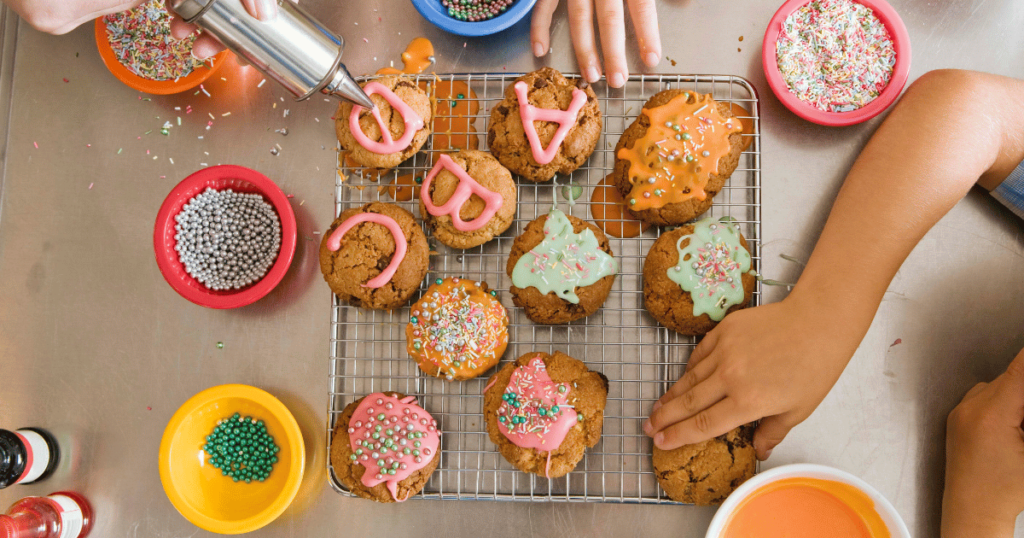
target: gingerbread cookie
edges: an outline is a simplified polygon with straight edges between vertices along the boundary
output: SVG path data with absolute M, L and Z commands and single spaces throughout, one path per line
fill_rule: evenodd
M 602 130 L 602 120 L 598 100 L 591 87 L 581 78 L 571 81 L 556 70 L 546 67 L 520 77 L 505 89 L 503 100 L 492 109 L 488 134 L 488 145 L 492 154 L 508 169 L 530 181 L 539 182 L 550 180 L 557 173 L 568 174 L 580 167 L 594 151 Z
M 756 463 L 753 441 L 754 425 L 744 425 L 721 436 L 698 444 L 688 445 L 667 451 L 654 447 L 652 456 L 654 471 L 662 488 L 671 499 L 679 502 L 700 505 L 720 504 L 733 491 L 754 474 Z
M 505 351 L 508 341 L 507 325 L 508 319 L 506 310 L 496 298 L 497 293 L 488 289 L 486 283 L 457 278 L 436 279 L 419 301 L 413 305 L 409 322 L 406 327 L 407 351 L 427 375 L 454 380 L 474 379 L 497 363 Z
M 451 154 L 442 154 L 433 168 L 426 176 L 420 189 L 420 213 L 425 222 L 433 229 L 433 237 L 452 248 L 465 249 L 481 245 L 502 233 L 510 226 L 516 213 L 517 193 L 515 184 L 509 171 L 487 153 L 470 150 L 466 150 Z
M 403 502 L 421 490 L 440 461 L 440 431 L 436 422 L 430 414 L 417 404 L 414 397 L 395 392 L 370 394 L 346 406 L 336 422 L 332 438 L 330 461 L 337 478 L 355 495 L 382 503 Z
M 594 225 L 573 216 L 568 216 L 558 209 L 552 209 L 549 214 L 531 222 L 514 241 L 507 264 L 507 273 L 512 281 L 511 291 L 515 305 L 524 308 L 527 317 L 536 323 L 549 324 L 567 323 L 587 316 L 598 310 L 607 298 L 613 284 L 618 267 L 604 233 Z
M 434 106 L 428 94 L 407 78 L 399 76 L 385 76 L 373 81 L 365 82 L 361 86 L 378 107 L 372 111 L 348 102 L 341 102 L 335 117 L 336 134 L 340 144 L 352 161 L 367 168 L 371 175 L 377 175 L 398 165 L 420 150 L 430 135 Z
M 752 260 L 745 240 L 731 217 L 719 219 L 710 218 L 666 232 L 652 246 L 644 262 L 643 277 L 645 306 L 652 316 L 663 325 L 684 335 L 704 335 L 712 329 L 729 313 L 746 307 L 750 304 L 756 284 L 756 274 L 752 269 Z
M 410 213 L 395 204 L 372 202 L 361 207 L 348 209 L 335 220 L 324 235 L 320 247 L 320 266 L 325 280 L 333 291 L 342 300 L 363 308 L 389 310 L 405 305 L 420 285 L 427 272 L 429 261 L 429 250 L 425 235 Z
M 571 471 L 583 457 L 586 448 L 595 446 L 600 439 L 609 381 L 600 373 L 588 370 L 583 363 L 560 352 L 550 355 L 539 352 L 531 352 L 508 364 L 490 378 L 484 394 L 484 416 L 490 439 L 497 445 L 502 456 L 519 470 L 549 478 L 561 477 Z
M 729 104 L 715 101 L 711 96 L 682 90 L 666 90 L 654 95 L 645 105 L 639 117 L 625 130 L 616 147 L 615 184 L 631 212 L 642 221 L 660 225 L 682 224 L 706 212 L 712 206 L 712 200 L 738 165 L 744 146 L 742 122 L 733 116 Z

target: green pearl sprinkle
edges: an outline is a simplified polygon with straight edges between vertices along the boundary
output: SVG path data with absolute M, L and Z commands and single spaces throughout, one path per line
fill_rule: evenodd
M 230 417 L 219 420 L 211 434 L 206 436 L 202 449 L 209 457 L 208 463 L 214 468 L 220 470 L 222 476 L 230 477 L 232 481 L 250 483 L 254 480 L 263 481 L 269 476 L 276 458 L 269 459 L 264 455 L 277 452 L 281 449 L 274 442 L 273 437 L 267 433 L 265 423 L 250 416 L 242 417 L 237 413 Z M 355 454 L 349 457 L 355 459 Z
M 443 283 L 443 280 L 439 278 L 435 280 L 435 284 L 440 285 Z

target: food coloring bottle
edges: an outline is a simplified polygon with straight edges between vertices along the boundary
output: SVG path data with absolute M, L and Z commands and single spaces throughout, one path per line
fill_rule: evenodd
M 84 538 L 92 527 L 92 511 L 87 501 L 78 494 L 70 492 L 58 492 L 45 497 L 27 497 L 13 504 L 6 514 L 0 515 L 0 538 Z
M 59 462 L 59 448 L 53 436 L 44 430 L 33 428 L 27 428 L 14 431 L 0 429 L 0 489 L 15 484 L 29 484 L 45 479 L 53 473 Z

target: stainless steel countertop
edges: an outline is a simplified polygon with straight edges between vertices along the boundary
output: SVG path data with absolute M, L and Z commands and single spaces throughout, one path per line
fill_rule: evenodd
M 387 506 L 341 497 L 328 489 L 324 469 L 330 293 L 319 276 L 313 230 L 323 230 L 332 218 L 335 160 L 331 102 L 295 103 L 252 70 L 229 64 L 207 88 L 213 97 L 188 94 L 145 101 L 106 72 L 97 54 L 91 24 L 59 38 L 40 34 L 8 14 L 3 21 L 3 55 L 0 60 L 0 121 L 6 121 L 0 196 L 0 427 L 42 426 L 55 432 L 67 453 L 56 476 L 39 485 L 11 487 L 0 492 L 2 508 L 25 495 L 70 488 L 84 493 L 96 506 L 96 537 L 175 537 L 208 535 L 179 516 L 162 492 L 155 464 L 164 424 L 183 401 L 208 386 L 231 382 L 254 384 L 278 396 L 295 413 L 306 439 L 308 468 L 298 498 L 281 518 L 256 534 L 263 536 L 408 535 L 419 529 L 442 529 L 452 535 L 702 536 L 714 510 L 694 507 L 581 504 L 418 502 Z M 1024 225 L 985 194 L 975 191 L 928 234 L 898 274 L 851 366 L 815 414 L 794 431 L 763 468 L 794 462 L 822 463 L 851 471 L 874 485 L 895 504 L 915 536 L 937 536 L 942 487 L 944 417 L 973 383 L 994 377 L 1024 345 Z M 778 256 L 808 257 L 847 168 L 880 120 L 842 130 L 818 127 L 793 117 L 770 93 L 760 69 L 760 39 L 778 1 L 669 0 L 658 3 L 665 54 L 679 63 L 662 62 L 658 71 L 736 74 L 750 78 L 762 96 L 764 275 L 782 281 L 794 281 L 800 266 Z M 279 287 L 256 305 L 229 312 L 200 309 L 176 295 L 162 280 L 154 263 L 151 236 L 155 211 L 170 188 L 202 164 L 233 163 L 261 170 L 294 196 L 301 236 L 294 265 Z M 406 0 L 339 2 L 304 0 L 301 4 L 347 37 L 346 63 L 353 73 L 366 73 L 395 60 L 411 38 L 425 35 L 436 45 L 438 72 L 531 70 L 545 64 L 571 72 L 574 66 L 563 1 L 554 25 L 553 54 L 542 63 L 530 55 L 528 19 L 496 37 L 468 40 L 442 33 L 421 19 Z M 934 68 L 959 66 L 1024 78 L 1024 4 L 1010 0 L 931 1 L 893 0 L 909 29 L 914 51 L 912 78 Z M 168 118 L 176 122 L 168 137 L 158 131 Z M 766 299 L 777 301 L 785 290 L 773 288 Z M 283 147 L 278 157 L 268 151 L 276 142 Z M 631 40 L 630 62 L 640 65 Z M 287 126 L 287 138 L 273 132 Z

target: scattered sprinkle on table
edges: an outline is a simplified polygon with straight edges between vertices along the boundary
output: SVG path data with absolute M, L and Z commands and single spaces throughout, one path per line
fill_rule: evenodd
M 254 480 L 262 482 L 267 479 L 278 460 L 277 453 L 281 450 L 268 432 L 264 421 L 251 417 L 241 417 L 238 412 L 230 417 L 218 421 L 212 433 L 205 438 L 204 451 L 209 457 L 208 463 L 236 482 L 241 481 L 249 484 Z
M 170 33 L 170 16 L 162 0 L 151 0 L 135 8 L 105 16 L 104 20 L 110 45 L 115 55 L 123 65 L 138 76 L 151 80 L 159 81 L 174 80 L 191 74 L 194 69 L 202 65 L 203 61 L 195 58 L 191 53 L 196 34 L 181 40 L 174 39 Z
M 861 108 L 876 98 L 889 83 L 896 60 L 896 55 L 892 40 L 886 28 L 870 8 L 850 0 L 814 0 L 794 11 L 784 22 L 777 44 L 777 60 L 779 69 L 789 88 L 798 98 L 825 112 L 847 112 Z

